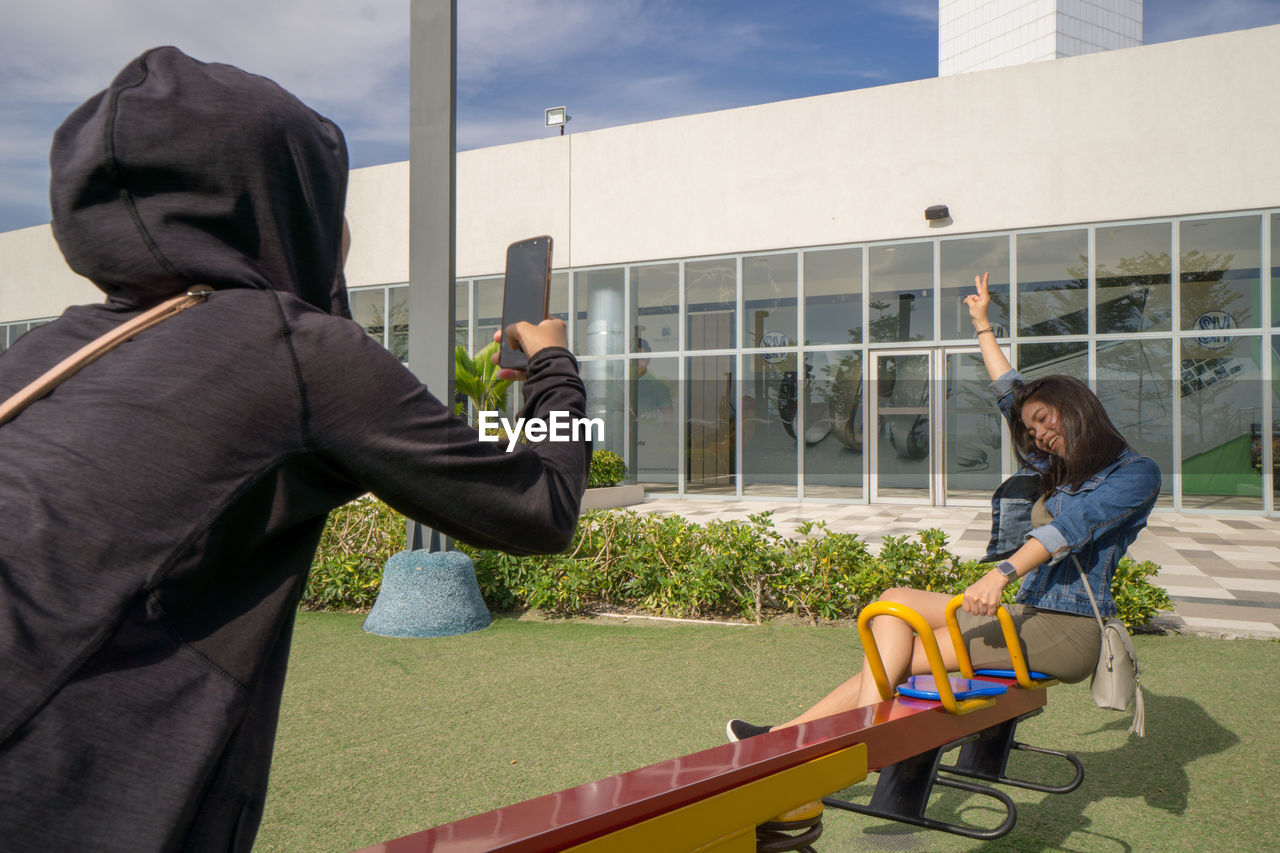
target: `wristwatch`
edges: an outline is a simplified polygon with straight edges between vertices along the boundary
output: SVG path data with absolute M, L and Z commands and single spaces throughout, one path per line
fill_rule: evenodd
M 996 569 L 1006 577 L 1007 581 L 1011 582 L 1018 577 L 1017 568 L 1010 562 L 1006 560 L 999 563 Z

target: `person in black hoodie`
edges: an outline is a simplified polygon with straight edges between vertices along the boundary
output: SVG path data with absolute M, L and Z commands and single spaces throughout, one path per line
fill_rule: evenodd
M 168 297 L 201 283 L 214 289 L 208 300 L 156 325 L 89 365 L 0 428 L 0 824 L 0 846 L 13 850 L 250 850 L 260 820 L 294 616 L 328 511 L 368 491 L 418 521 L 476 545 L 520 554 L 564 549 L 575 529 L 590 451 L 587 442 L 525 444 L 510 452 L 479 437 L 348 316 L 342 266 L 347 159 L 341 130 L 274 83 L 231 66 L 198 62 L 171 47 L 141 55 L 59 127 L 51 150 L 53 233 L 69 265 L 106 292 L 106 303 L 69 308 L 57 321 L 31 331 L 0 359 L 0 400 L 7 399 L 65 356 Z M 529 358 L 522 416 L 585 415 L 584 389 L 559 320 L 517 329 Z

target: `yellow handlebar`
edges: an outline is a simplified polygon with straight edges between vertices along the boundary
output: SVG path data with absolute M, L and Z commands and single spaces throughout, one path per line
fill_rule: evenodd
M 1022 651 L 1016 628 L 1010 614 L 1002 604 L 997 610 L 997 615 L 1012 663 L 1012 667 L 1018 684 L 1025 689 L 1041 689 L 1055 683 L 1057 680 L 1037 681 L 1032 679 Z M 945 620 L 958 658 L 961 674 L 968 679 L 975 677 L 967 647 L 963 640 L 956 613 L 963 603 L 963 595 L 957 595 L 948 602 L 945 611 Z
M 893 698 L 895 687 L 891 687 L 874 637 L 870 629 L 870 621 L 877 616 L 894 616 L 906 622 L 920 638 L 944 709 L 953 714 L 961 714 L 991 706 L 996 700 L 988 698 L 976 698 L 957 702 L 950 681 L 933 629 L 920 614 L 900 603 L 883 601 L 877 601 L 865 607 L 859 616 L 858 629 L 871 673 L 882 698 L 886 700 Z

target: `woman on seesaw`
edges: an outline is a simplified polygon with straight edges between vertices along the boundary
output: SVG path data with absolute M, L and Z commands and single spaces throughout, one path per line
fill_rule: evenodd
M 1017 577 L 1023 580 L 1011 611 L 1029 668 L 1069 683 L 1083 680 L 1095 670 L 1100 649 L 1100 632 L 1076 562 L 1083 570 L 1103 618 L 1117 613 L 1110 586 L 1118 562 L 1147 521 L 1161 487 L 1158 464 L 1133 450 L 1109 419 L 1100 401 L 1085 383 L 1066 375 L 1049 375 L 1028 382 L 1008 363 L 989 323 L 988 274 L 975 277 L 975 292 L 965 299 L 999 408 L 1011 427 L 1019 472 L 998 488 L 993 499 L 993 533 L 987 560 L 1002 560 L 963 593 L 963 607 L 956 614 L 974 669 L 1009 668 L 1010 658 L 995 614 L 1005 587 Z M 909 676 L 931 672 L 921 641 L 901 619 L 876 617 L 870 625 L 891 684 L 899 684 Z M 957 655 L 945 623 L 944 610 L 952 594 L 892 587 L 879 600 L 900 603 L 919 613 L 933 629 L 945 664 L 951 672 L 959 669 Z M 882 701 L 865 661 L 862 670 L 800 715 L 778 727 L 791 726 Z M 733 742 L 771 729 L 734 719 L 728 723 L 727 734 Z

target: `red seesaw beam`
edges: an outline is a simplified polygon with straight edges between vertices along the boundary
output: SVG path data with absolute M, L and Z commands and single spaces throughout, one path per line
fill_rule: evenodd
M 990 706 L 961 715 L 948 714 L 939 702 L 899 697 L 802 725 L 713 748 L 508 806 L 365 848 L 360 853 L 473 853 L 484 851 L 511 853 L 545 853 L 560 851 L 724 793 L 859 744 L 866 744 L 866 767 L 874 771 L 1044 707 L 1046 690 L 1027 690 L 1013 685 Z

